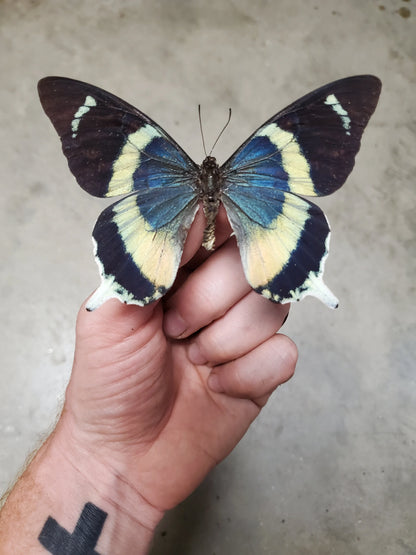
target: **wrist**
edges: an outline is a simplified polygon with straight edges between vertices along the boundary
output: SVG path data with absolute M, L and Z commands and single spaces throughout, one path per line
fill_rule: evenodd
M 164 514 L 145 500 L 137 489 L 125 479 L 120 464 L 117 471 L 89 451 L 83 450 L 59 424 L 55 431 L 42 446 L 11 492 L 0 514 L 0 554 L 19 553 L 45 553 L 45 549 L 51 553 L 99 553 L 103 555 L 114 553 L 122 555 L 133 553 L 139 555 L 147 553 L 156 526 Z
M 66 530 L 72 531 L 81 514 L 85 504 L 89 503 L 106 514 L 103 527 L 96 548 L 99 553 L 145 553 L 155 530 L 164 513 L 147 502 L 136 488 L 128 482 L 119 469 L 112 468 L 106 461 L 99 460 L 73 441 L 65 432 L 60 430 L 58 425 L 57 429 L 47 441 L 39 455 L 37 478 L 41 486 L 46 483 L 51 507 L 60 507 L 57 515 L 50 514 Z

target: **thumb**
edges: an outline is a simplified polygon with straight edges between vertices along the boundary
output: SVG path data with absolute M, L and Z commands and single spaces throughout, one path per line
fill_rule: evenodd
M 111 299 L 92 312 L 86 310 L 87 299 L 83 304 L 78 314 L 76 328 L 76 337 L 77 351 L 101 352 L 110 349 L 117 350 L 117 346 L 128 346 L 130 350 L 136 350 L 149 341 L 149 339 L 162 329 L 162 311 L 159 303 L 155 302 L 142 308 L 136 305 L 126 305 L 115 299 Z M 128 338 L 135 339 L 129 342 L 125 343 Z M 126 356 L 125 348 L 122 356 Z

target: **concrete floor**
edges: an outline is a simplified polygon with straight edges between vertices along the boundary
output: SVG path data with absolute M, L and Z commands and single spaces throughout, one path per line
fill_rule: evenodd
M 384 87 L 380 103 L 366 133 L 354 172 L 343 189 L 321 203 L 332 224 L 333 234 L 325 281 L 340 299 L 341 307 L 332 312 L 311 297 L 292 308 L 285 330 L 299 345 L 300 359 L 295 379 L 279 389 L 242 442 L 191 497 L 163 520 L 151 555 L 351 554 L 416 554 L 415 272 L 416 5 L 402 0 L 332 0 L 135 1 L 102 1 L 4 0 L 0 4 L 0 47 L 1 247 L 4 259 L 0 267 L 1 304 L 0 401 L 0 490 L 4 489 L 58 414 L 71 365 L 74 323 L 79 304 L 99 282 L 88 235 L 104 203 L 83 193 L 69 173 L 57 137 L 41 109 L 36 92 L 37 79 L 49 74 L 72 76 L 104 87 L 141 108 L 170 132 L 197 162 L 203 159 L 196 105 L 202 103 L 208 145 L 224 123 L 229 105 L 234 109 L 231 124 L 214 153 L 221 162 L 260 124 L 285 105 L 319 85 L 350 74 L 372 73 L 381 77 Z

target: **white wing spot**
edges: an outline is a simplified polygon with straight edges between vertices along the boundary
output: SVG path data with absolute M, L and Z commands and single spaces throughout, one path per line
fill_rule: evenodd
M 334 94 L 330 94 L 325 100 L 325 104 L 331 106 L 332 109 L 338 114 L 342 121 L 343 127 L 346 131 L 346 135 L 350 135 L 351 120 L 349 116 L 348 117 L 348 112 L 344 109 Z
M 93 97 L 88 95 L 85 100 L 83 105 L 79 107 L 77 111 L 74 115 L 74 118 L 71 123 L 72 134 L 72 138 L 76 138 L 80 121 L 83 116 L 89 111 L 91 107 L 93 107 L 97 105 L 96 101 Z

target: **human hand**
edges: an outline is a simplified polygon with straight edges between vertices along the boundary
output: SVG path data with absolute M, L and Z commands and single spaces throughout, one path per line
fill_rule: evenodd
M 297 355 L 296 347 L 286 336 L 276 334 L 288 314 L 288 305 L 274 304 L 252 291 L 244 276 L 237 247 L 234 238 L 225 239 L 230 230 L 224 220 L 216 237 L 221 247 L 184 278 L 185 269 L 201 261 L 200 252 L 182 270 L 182 283 L 170 298 L 144 307 L 128 306 L 112 299 L 91 314 L 82 307 L 78 317 L 74 366 L 58 431 L 72 438 L 73 452 L 76 459 L 78 448 L 112 468 L 152 505 L 162 511 L 171 508 L 188 496 L 211 469 L 234 448 L 276 387 L 290 378 L 294 371 Z M 199 216 L 192 228 L 184 257 L 189 258 L 200 244 L 203 222 Z

